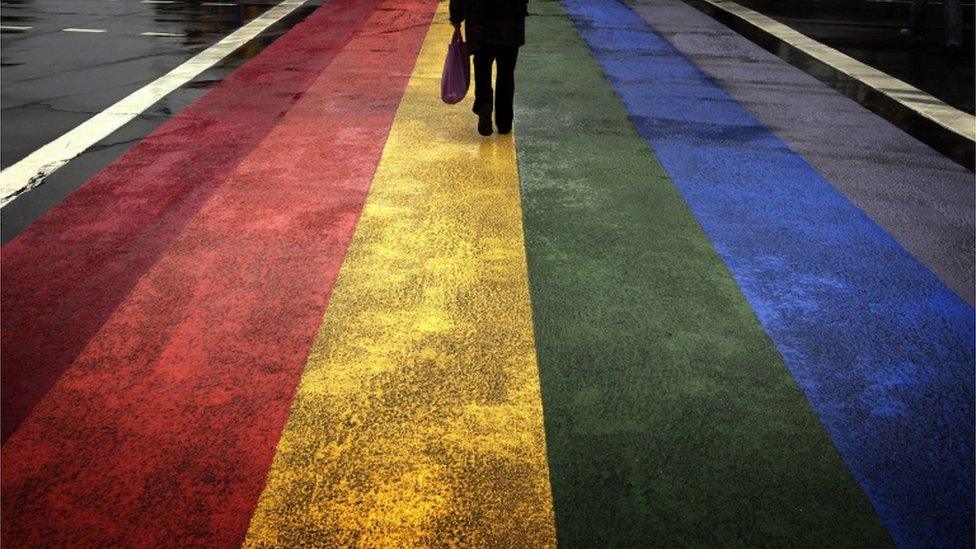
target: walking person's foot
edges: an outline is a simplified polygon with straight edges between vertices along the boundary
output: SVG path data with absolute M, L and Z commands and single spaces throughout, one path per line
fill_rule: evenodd
M 948 67 L 951 68 L 957 67 L 961 61 L 961 47 L 957 44 L 948 44 L 946 47 L 946 56 Z
M 919 36 L 915 35 L 907 28 L 902 28 L 899 32 L 901 38 L 909 47 L 913 48 L 917 48 L 921 43 L 921 39 Z
M 483 109 L 479 112 L 478 133 L 483 136 L 491 136 L 493 132 L 491 112 L 489 109 Z
M 496 121 L 497 130 L 500 135 L 506 135 L 512 132 L 512 122 L 500 122 Z

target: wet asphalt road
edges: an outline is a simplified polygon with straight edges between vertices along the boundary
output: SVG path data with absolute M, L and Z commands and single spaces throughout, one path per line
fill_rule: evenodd
M 976 96 L 976 81 L 974 77 L 973 1 L 962 0 L 962 59 L 957 66 L 949 67 L 945 53 L 942 3 L 934 0 L 928 3 L 920 47 L 910 48 L 898 32 L 908 24 L 910 0 L 736 0 L 741 4 L 775 19 L 816 40 L 916 87 L 963 111 L 973 113 Z
M 0 133 L 0 163 L 4 169 L 138 89 L 155 80 L 277 4 L 280 0 L 149 1 L 135 0 L 4 0 L 0 6 L 0 59 L 2 66 Z M 318 7 L 323 0 L 312 0 L 210 69 L 206 71 L 47 178 L 43 184 L 3 208 L 0 229 L 5 244 L 79 185 L 206 91 Z M 64 28 L 93 30 L 105 32 L 69 32 Z

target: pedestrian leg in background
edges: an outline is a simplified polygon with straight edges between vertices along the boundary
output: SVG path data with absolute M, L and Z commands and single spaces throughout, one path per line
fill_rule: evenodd
M 494 46 L 486 44 L 480 46 L 478 50 L 474 53 L 475 99 L 472 111 L 479 116 L 478 130 L 481 135 L 487 136 L 492 134 L 492 127 L 491 118 L 494 100 L 492 85 L 492 66 L 495 60 Z
M 960 0 L 944 0 L 944 18 L 946 46 L 960 46 L 961 42 L 961 7 Z
M 947 56 L 950 67 L 954 66 L 958 64 L 961 51 L 961 11 L 960 0 L 943 0 L 944 8 L 944 18 L 946 49 Z
M 495 122 L 500 134 L 507 134 L 511 132 L 513 121 L 513 108 L 515 84 L 515 71 L 519 47 L 515 46 L 497 46 L 497 66 L 495 112 Z
M 909 43 L 914 47 L 919 45 L 921 41 L 921 33 L 923 28 L 926 12 L 926 7 L 928 0 L 912 0 L 910 8 L 909 22 L 907 30 L 902 28 L 901 35 L 911 42 Z

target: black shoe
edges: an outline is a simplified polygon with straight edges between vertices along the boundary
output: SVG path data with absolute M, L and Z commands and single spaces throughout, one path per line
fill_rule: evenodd
M 483 109 L 479 114 L 478 133 L 483 136 L 491 136 L 493 132 L 491 111 L 488 109 Z
M 958 67 L 961 63 L 961 47 L 957 44 L 950 44 L 946 46 L 946 56 L 948 67 L 953 68 Z
M 912 49 L 916 49 L 920 46 L 921 42 L 921 38 L 918 36 L 911 33 L 910 29 L 902 28 L 899 33 L 901 38 L 906 45 Z
M 498 133 L 501 135 L 506 135 L 511 133 L 512 129 L 512 122 L 504 123 L 500 123 L 500 121 L 497 125 Z

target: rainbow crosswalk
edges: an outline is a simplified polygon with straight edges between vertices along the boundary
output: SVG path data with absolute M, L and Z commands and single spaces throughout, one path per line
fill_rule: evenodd
M 324 319 L 312 348 L 264 491 L 252 519 L 246 545 L 280 546 L 382 544 L 405 547 L 436 544 L 445 531 L 478 546 L 548 546 L 555 542 L 538 376 L 532 330 L 515 152 L 511 138 L 484 141 L 470 131 L 470 114 L 461 108 L 447 111 L 429 99 L 438 95 L 444 45 L 452 33 L 441 8 L 424 43 L 404 95 Z M 297 506 L 311 512 L 293 513 Z
M 626 4 L 613 0 L 531 2 L 527 46 L 520 52 L 515 136 L 478 137 L 469 108 L 439 102 L 440 69 L 451 34 L 445 3 L 434 0 L 331 0 L 222 83 L 101 172 L 2 249 L 3 351 L 2 543 L 6 546 L 472 546 L 485 547 L 755 545 L 965 546 L 973 540 L 974 309 L 712 79 Z

